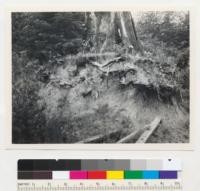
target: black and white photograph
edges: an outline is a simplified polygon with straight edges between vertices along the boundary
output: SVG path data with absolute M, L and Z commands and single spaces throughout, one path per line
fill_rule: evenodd
M 190 143 L 190 11 L 182 10 L 174 10 L 152 11 L 134 9 L 130 11 L 99 11 L 93 12 L 89 11 L 61 12 L 46 11 L 42 12 L 11 12 L 12 62 L 12 144 L 131 144 Z

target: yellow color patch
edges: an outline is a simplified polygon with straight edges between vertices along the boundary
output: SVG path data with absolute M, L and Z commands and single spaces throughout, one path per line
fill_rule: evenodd
M 124 171 L 107 171 L 106 174 L 107 177 L 105 178 L 110 179 L 124 179 Z

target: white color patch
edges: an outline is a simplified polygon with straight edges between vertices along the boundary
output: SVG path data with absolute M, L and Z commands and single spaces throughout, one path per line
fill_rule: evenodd
M 163 162 L 163 170 L 174 170 L 181 171 L 182 169 L 181 161 L 178 159 L 164 159 Z
M 52 174 L 52 179 L 69 179 L 69 171 L 53 171 Z

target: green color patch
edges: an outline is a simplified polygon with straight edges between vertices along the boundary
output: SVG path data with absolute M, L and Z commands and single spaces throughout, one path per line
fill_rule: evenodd
M 143 172 L 141 171 L 125 171 L 124 174 L 124 178 L 127 179 L 143 179 Z

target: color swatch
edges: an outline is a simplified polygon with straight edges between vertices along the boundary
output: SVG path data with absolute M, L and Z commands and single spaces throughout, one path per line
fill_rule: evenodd
M 117 170 L 121 169 L 126 170 L 175 170 L 180 171 L 181 169 L 181 164 L 180 160 L 176 159 L 144 159 L 122 160 L 110 160 L 96 159 L 98 160 L 92 159 L 93 160 L 87 159 L 80 160 L 76 159 L 66 159 L 57 160 L 47 159 L 43 160 L 33 159 L 28 159 L 24 160 L 19 160 L 18 163 L 18 171 L 30 171 L 34 170 L 37 171 L 41 170 L 48 171 L 60 171 L 81 170 L 87 170 L 85 171 L 94 170 Z
M 124 179 L 124 171 L 106 171 L 106 179 Z
M 152 159 L 148 160 L 140 159 L 142 160 L 136 159 L 138 160 L 57 160 L 18 160 L 18 179 L 42 179 L 65 180 L 74 180 L 97 179 L 115 180 L 130 179 L 177 179 L 181 166 L 178 161 L 170 160 L 153 160 Z M 173 164 L 170 167 L 170 161 Z
M 124 171 L 120 170 L 122 171 L 51 171 L 53 172 L 47 171 L 22 171 L 18 171 L 18 179 L 68 179 L 109 179 L 107 180 L 114 179 L 114 180 L 121 179 L 177 179 L 178 177 L 178 172 L 176 171 Z

